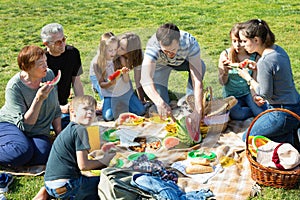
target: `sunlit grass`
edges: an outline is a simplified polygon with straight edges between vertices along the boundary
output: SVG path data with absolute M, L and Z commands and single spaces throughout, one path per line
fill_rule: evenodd
M 0 0 L 0 71 L 1 75 L 0 84 L 0 106 L 4 105 L 4 92 L 7 81 L 19 70 L 16 63 L 17 54 L 24 45 L 33 44 L 41 46 L 40 31 L 45 24 L 53 22 L 61 23 L 65 29 L 65 33 L 68 37 L 67 43 L 75 45 L 80 50 L 82 62 L 84 69 L 83 81 L 86 94 L 92 94 L 88 73 L 90 62 L 96 52 L 100 35 L 105 32 L 110 31 L 119 34 L 129 31 L 135 32 L 140 35 L 144 48 L 148 39 L 156 30 L 158 26 L 166 22 L 172 22 L 178 25 L 180 29 L 190 32 L 197 38 L 201 47 L 201 55 L 207 66 L 207 70 L 204 81 L 205 86 L 212 85 L 215 96 L 220 96 L 221 90 L 218 81 L 217 63 L 221 51 L 229 47 L 228 32 L 234 23 L 254 18 L 260 18 L 266 20 L 275 34 L 277 43 L 283 47 L 289 54 L 293 68 L 294 80 L 299 92 L 300 89 L 300 61 L 299 57 L 300 47 L 299 37 L 300 29 L 300 2 L 292 0 L 281 1 L 277 0 L 242 1 L 234 0 L 201 0 L 197 1 L 185 0 L 175 0 L 171 1 L 161 0 L 154 1 L 150 0 L 105 0 L 101 1 L 83 0 L 66 0 L 62 1 L 28 0 L 24 1 L 10 0 Z M 6 195 L 8 199 L 31 199 L 43 183 L 42 177 L 18 177 L 10 189 L 10 193 Z M 297 199 L 300 195 L 299 190 L 292 190 L 288 191 L 264 187 L 262 196 L 254 199 Z M 169 84 L 172 91 L 179 97 L 184 95 L 187 75 L 179 72 L 172 74 Z

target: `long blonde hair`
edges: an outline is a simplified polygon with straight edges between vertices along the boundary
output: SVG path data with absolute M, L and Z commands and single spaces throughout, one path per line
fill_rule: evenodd
M 106 53 L 107 47 L 113 43 L 116 42 L 118 43 L 118 38 L 114 36 L 115 35 L 111 32 L 106 32 L 108 33 L 104 33 L 101 37 L 99 47 L 99 55 L 97 59 L 97 64 L 98 70 L 103 78 L 105 77 L 106 73 L 106 64 L 107 66 Z

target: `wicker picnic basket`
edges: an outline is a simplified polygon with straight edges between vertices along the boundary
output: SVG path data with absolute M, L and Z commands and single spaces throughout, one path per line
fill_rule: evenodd
M 299 120 L 300 120 L 299 116 L 293 112 L 289 110 L 280 108 L 276 108 L 272 109 L 269 109 L 261 113 L 253 119 L 248 129 L 246 137 L 246 155 L 250 163 L 251 172 L 251 176 L 253 180 L 262 185 L 267 186 L 271 186 L 277 188 L 279 188 L 290 189 L 295 187 L 297 183 L 300 178 L 300 169 L 298 165 L 298 169 L 294 170 L 280 170 L 272 168 L 266 167 L 257 162 L 252 156 L 249 149 L 248 138 L 250 134 L 250 132 L 254 124 L 258 119 L 259 118 L 266 113 L 275 111 L 279 111 L 286 112 L 290 114 Z
M 237 99 L 235 97 L 231 96 L 224 99 L 214 99 L 213 96 L 212 89 L 210 86 L 203 90 L 203 100 L 202 98 L 203 114 L 204 124 L 201 125 L 201 127 L 204 126 L 208 127 L 207 132 L 204 132 L 204 134 L 209 133 L 220 133 L 225 131 L 227 127 L 229 120 L 230 120 L 229 115 L 229 110 L 237 103 Z M 191 109 L 194 110 L 194 101 L 195 103 L 194 95 L 191 95 L 187 96 L 187 102 Z

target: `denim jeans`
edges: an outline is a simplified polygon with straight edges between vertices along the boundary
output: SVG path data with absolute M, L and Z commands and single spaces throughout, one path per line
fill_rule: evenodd
M 186 89 L 186 93 L 189 94 L 193 93 L 193 86 L 190 71 L 189 67 L 189 63 L 190 62 L 186 61 L 184 63 L 179 66 L 168 66 L 170 65 L 164 66 L 158 66 L 160 67 L 156 72 L 155 70 L 154 79 L 154 84 L 157 91 L 165 102 L 169 104 L 170 103 L 170 99 L 168 93 L 168 82 L 170 74 L 172 70 L 181 71 L 188 71 L 189 74 L 188 81 Z M 202 59 L 201 61 L 202 67 L 202 81 L 204 76 L 206 70 L 206 66 Z
M 254 124 L 250 131 L 250 135 L 256 136 L 257 135 L 261 135 L 265 136 L 273 141 L 278 142 L 286 142 L 291 144 L 295 146 L 294 139 L 294 133 L 299 125 L 300 122 L 296 118 L 285 112 L 278 111 L 274 111 L 265 114 L 260 117 Z M 269 109 L 274 108 L 284 108 L 289 110 L 297 114 L 298 115 L 300 115 L 300 103 L 292 105 L 269 105 Z M 245 141 L 246 140 L 246 136 L 248 129 L 247 129 L 243 136 L 243 140 Z
M 255 117 L 256 116 L 267 109 L 267 105 L 266 103 L 262 106 L 260 107 L 254 102 L 251 94 L 249 93 L 250 94 L 237 98 L 238 102 L 234 107 L 230 109 L 230 118 L 233 120 L 245 120 L 251 117 Z
M 134 90 L 129 90 L 128 92 L 121 96 L 117 97 L 104 97 L 104 100 L 102 110 L 102 115 L 104 120 L 106 121 L 110 121 L 114 119 L 117 119 L 120 114 L 126 112 L 130 112 L 140 116 L 144 115 L 146 110 L 144 106 L 140 100 L 138 98 L 133 91 Z
M 89 177 L 83 176 L 78 177 L 80 178 L 75 179 L 71 179 L 65 183 L 64 187 L 66 187 L 66 192 L 62 194 L 58 194 L 56 189 L 57 189 L 56 185 L 60 185 L 58 186 L 61 187 L 61 183 L 59 182 L 53 182 L 49 183 L 45 182 L 45 187 L 49 195 L 50 195 L 56 198 L 67 199 L 75 199 L 82 200 L 86 199 L 87 200 L 91 199 L 95 200 L 99 199 L 98 192 L 98 185 L 100 180 L 100 176 Z
M 179 186 L 172 181 L 164 181 L 159 178 L 159 177 L 141 173 L 142 174 L 135 174 L 132 179 L 130 184 L 152 194 L 156 199 L 163 200 L 193 200 L 195 199 L 200 200 L 204 200 L 208 198 L 213 196 L 213 193 L 209 190 L 202 190 L 185 193 L 179 187 Z
M 70 114 L 68 113 L 62 113 L 61 116 L 61 125 L 62 131 L 70 122 Z M 50 128 L 51 129 L 49 130 L 54 131 L 54 129 L 51 123 Z
M 29 137 L 22 132 L 17 126 L 11 123 L 5 122 L 0 122 L 0 165 L 8 167 L 17 167 L 27 165 L 45 165 L 48 159 L 51 147 L 51 143 L 48 136 L 43 135 L 31 137 Z
M 92 84 L 93 90 L 94 88 L 97 92 L 101 101 L 103 98 L 100 86 L 96 76 L 94 75 L 89 77 L 91 78 L 90 79 Z

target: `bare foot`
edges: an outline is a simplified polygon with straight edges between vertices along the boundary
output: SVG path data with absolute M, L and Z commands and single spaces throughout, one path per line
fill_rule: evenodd
M 41 188 L 37 194 L 32 200 L 48 200 L 50 196 L 49 195 L 47 192 L 45 187 L 44 186 L 42 187 Z

